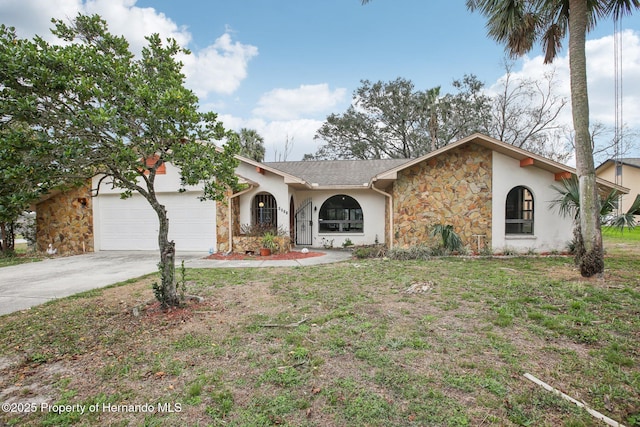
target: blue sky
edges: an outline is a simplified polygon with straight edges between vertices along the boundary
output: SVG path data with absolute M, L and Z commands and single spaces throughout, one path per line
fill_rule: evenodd
M 298 160 L 306 153 L 315 152 L 320 143 L 312 137 L 329 113 L 343 113 L 351 102 L 351 95 L 363 79 L 389 81 L 401 77 L 411 80 L 419 90 L 441 85 L 444 92 L 451 91 L 451 81 L 473 73 L 490 89 L 503 75 L 504 49 L 486 36 L 485 21 L 481 15 L 468 12 L 463 1 L 375 0 L 364 6 L 357 0 L 181 0 L 0 0 L 0 22 L 16 27 L 21 36 L 47 35 L 50 17 L 72 17 L 79 12 L 100 14 L 108 21 L 112 32 L 126 35 L 135 51 L 143 45 L 143 35 L 154 32 L 173 37 L 194 53 L 184 60 L 188 85 L 200 96 L 202 109 L 217 111 L 227 127 L 237 130 L 243 127 L 255 128 L 265 139 L 267 162 L 285 156 L 289 160 Z M 588 58 L 593 120 L 612 123 L 613 79 L 612 22 L 603 22 L 589 35 Z M 625 122 L 635 129 L 640 128 L 640 12 L 623 21 L 624 39 Z M 522 76 L 536 78 L 546 71 L 536 47 L 529 57 L 517 62 L 514 71 Z M 564 52 L 555 65 L 560 79 L 558 93 L 568 96 L 567 60 Z M 292 147 L 286 154 L 284 143 L 288 138 Z
M 332 88 L 356 88 L 362 79 L 390 81 L 400 76 L 411 79 L 419 88 L 450 84 L 451 79 L 461 77 L 466 73 L 473 73 L 482 78 L 492 79 L 499 75 L 503 49 L 485 37 L 482 17 L 468 13 L 463 2 L 442 2 L 376 0 L 363 7 L 358 0 L 283 1 L 256 1 L 242 0 L 219 2 L 181 2 L 181 7 L 176 7 L 174 1 L 145 0 L 136 2 L 141 6 L 153 7 L 179 22 L 185 23 L 194 36 L 193 45 L 196 50 L 213 43 L 220 34 L 229 31 L 234 40 L 258 47 L 259 53 L 250 63 L 250 75 L 239 90 L 245 98 L 257 97 L 271 88 L 290 88 L 305 84 L 329 83 Z

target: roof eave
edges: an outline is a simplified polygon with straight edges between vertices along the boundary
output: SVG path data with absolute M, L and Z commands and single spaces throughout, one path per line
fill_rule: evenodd
M 608 188 L 611 190 L 615 190 L 620 193 L 627 194 L 630 192 L 630 189 L 626 187 L 619 185 L 607 180 L 600 178 L 596 178 L 596 183 L 600 185 Z
M 366 189 L 370 187 L 370 183 L 355 184 L 325 185 L 321 185 L 314 183 L 310 185 L 313 190 L 333 190 L 331 191 L 340 190 L 351 190 Z
M 374 182 L 383 183 L 390 182 L 396 180 L 398 172 L 448 151 L 469 143 L 474 143 L 518 160 L 529 158 L 533 159 L 535 165 L 539 168 L 556 174 L 562 172 L 568 172 L 576 176 L 576 169 L 566 165 L 559 163 L 536 154 L 479 133 L 475 133 L 467 137 L 445 146 L 390 170 L 377 175 L 371 179 L 371 186 Z M 597 178 L 597 183 L 602 186 L 627 194 L 630 190 L 627 188 L 603 179 Z
M 242 162 L 272 173 L 280 176 L 284 178 L 285 184 L 292 185 L 300 185 L 304 187 L 309 187 L 309 184 L 304 180 L 298 177 L 268 166 L 263 163 L 238 155 L 235 155 L 235 158 Z
M 598 166 L 596 168 L 596 172 L 600 172 L 601 169 L 606 169 L 611 166 L 615 165 L 616 161 L 617 160 L 611 159 L 607 159 Z M 640 168 L 640 165 L 635 163 L 630 162 L 626 159 L 622 159 L 618 161 L 622 166 L 626 166 L 634 168 Z

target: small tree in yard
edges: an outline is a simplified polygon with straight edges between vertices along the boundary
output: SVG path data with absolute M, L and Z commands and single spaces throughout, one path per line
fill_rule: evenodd
M 169 221 L 165 207 L 158 200 L 155 189 L 156 172 L 167 161 L 180 168 L 182 186 L 200 184 L 204 190 L 203 199 L 221 200 L 227 187 L 236 185 L 235 169 L 237 162 L 234 156 L 239 147 L 236 135 L 225 130 L 214 113 L 198 112 L 198 100 L 193 92 L 185 88 L 181 64 L 175 57 L 184 51 L 173 39 L 162 42 L 158 35 L 150 35 L 139 59 L 131 52 L 127 41 L 108 32 L 106 23 L 98 16 L 78 15 L 70 24 L 55 20 L 52 32 L 64 41 L 63 45 L 51 45 L 39 37 L 29 40 L 18 39 L 13 29 L 0 27 L 0 78 L 4 85 L 0 91 L 3 109 L 0 120 L 20 120 L 47 137 L 48 144 L 56 147 L 57 157 L 54 162 L 59 165 L 71 182 L 97 175 L 114 186 L 124 190 L 123 197 L 130 197 L 135 191 L 144 197 L 157 214 L 159 225 L 158 241 L 160 256 L 161 285 L 156 287 L 156 295 L 164 307 L 180 305 L 175 276 L 175 244 L 168 239 Z M 222 148 L 216 147 L 211 140 L 226 141 Z

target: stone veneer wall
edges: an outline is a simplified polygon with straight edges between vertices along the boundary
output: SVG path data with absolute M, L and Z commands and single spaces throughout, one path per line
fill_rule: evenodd
M 251 251 L 257 254 L 262 246 L 261 242 L 262 238 L 255 236 L 245 236 L 240 234 L 240 205 L 238 197 L 230 200 L 232 204 L 233 230 L 233 252 L 244 253 Z M 216 211 L 217 239 L 217 251 L 224 253 L 229 251 L 229 211 L 228 207 L 229 200 L 227 194 L 227 199 L 223 201 L 217 202 Z M 274 253 L 285 253 L 291 251 L 291 239 L 287 236 L 277 236 L 276 241 L 278 248 Z
M 405 248 L 424 244 L 432 245 L 438 242 L 428 235 L 433 225 L 438 224 L 451 225 L 467 247 L 478 252 L 477 235 L 485 235 L 484 244 L 491 248 L 492 170 L 492 150 L 474 144 L 468 144 L 422 162 L 400 172 L 392 190 L 394 209 L 394 245 Z
M 216 206 L 217 252 L 229 252 L 229 211 L 228 207 L 229 199 L 227 198 L 226 200 L 217 202 Z M 233 230 L 233 236 L 240 234 L 239 213 L 239 198 L 235 198 L 230 200 L 232 204 Z
M 234 235 L 233 240 L 233 252 L 242 253 L 253 252 L 258 255 L 262 246 L 262 236 L 252 236 Z M 277 254 L 290 252 L 291 248 L 291 241 L 289 236 L 276 236 L 275 240 L 277 247 L 272 253 Z
M 36 209 L 37 247 L 38 251 L 46 251 L 50 243 L 57 251 L 57 254 L 75 254 L 94 251 L 93 217 L 92 200 L 89 186 L 84 186 L 54 196 L 49 199 L 37 204 Z

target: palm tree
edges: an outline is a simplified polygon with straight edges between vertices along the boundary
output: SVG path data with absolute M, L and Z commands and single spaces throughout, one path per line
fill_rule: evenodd
M 264 160 L 265 152 L 264 141 L 263 137 L 259 135 L 257 131 L 252 129 L 242 128 L 239 134 L 239 139 L 241 148 L 239 154 L 248 158 L 261 162 Z
M 585 253 L 584 243 L 581 238 L 580 227 L 581 206 L 580 205 L 580 188 L 578 179 L 573 175 L 572 178 L 563 180 L 560 185 L 553 185 L 552 188 L 557 192 L 557 197 L 551 201 L 551 208 L 556 208 L 563 217 L 572 217 L 575 225 L 573 247 L 575 251 L 576 259 L 576 264 L 580 264 L 580 259 Z M 636 226 L 635 215 L 640 214 L 640 195 L 638 195 L 629 210 L 625 213 L 621 213 L 617 215 L 612 214 L 617 210 L 619 203 L 619 193 L 614 190 L 605 195 L 600 195 L 599 202 L 600 209 L 598 214 L 601 222 L 621 231 L 625 228 L 632 229 Z
M 622 231 L 625 227 L 631 229 L 638 225 L 636 220 L 636 216 L 640 215 L 640 194 L 638 194 L 626 213 L 621 214 L 613 218 L 609 223 L 609 225 Z
M 562 47 L 562 41 L 568 32 L 569 39 L 570 81 L 573 122 L 575 134 L 576 160 L 580 199 L 580 231 L 585 251 L 579 262 L 581 274 L 586 277 L 602 273 L 604 269 L 604 260 L 600 227 L 599 202 L 591 139 L 589 132 L 589 107 L 587 85 L 585 46 L 587 32 L 595 26 L 598 19 L 612 17 L 616 19 L 640 7 L 640 0 L 539 0 L 535 1 L 511 0 L 467 0 L 466 5 L 472 11 L 479 10 L 487 19 L 488 35 L 504 45 L 512 56 L 520 56 L 530 51 L 536 42 L 542 42 L 545 54 L 545 63 L 551 63 Z

